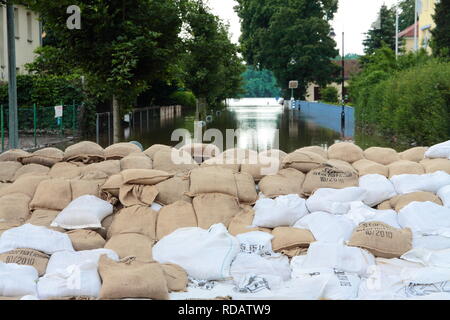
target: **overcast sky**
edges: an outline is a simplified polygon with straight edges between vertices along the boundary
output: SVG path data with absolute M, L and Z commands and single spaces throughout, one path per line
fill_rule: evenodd
M 384 2 L 389 7 L 398 2 L 395 0 L 339 0 L 339 8 L 332 24 L 337 35 L 336 40 L 338 49 L 341 50 L 342 46 L 342 32 L 345 31 L 345 53 L 352 53 L 363 54 L 363 49 L 362 42 L 365 37 L 364 33 L 370 29 L 372 23 L 376 20 L 379 9 Z M 233 8 L 237 3 L 233 0 L 209 0 L 210 6 L 215 14 L 219 16 L 231 25 L 232 40 L 237 43 L 240 35 L 240 24 L 239 19 Z

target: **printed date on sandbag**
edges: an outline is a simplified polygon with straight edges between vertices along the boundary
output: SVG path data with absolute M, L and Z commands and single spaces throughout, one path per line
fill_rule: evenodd
M 270 315 L 271 311 L 271 305 L 241 305 L 225 304 L 219 307 L 208 307 L 190 306 L 180 307 L 178 311 L 178 315 L 184 315 L 201 316 L 207 318 L 213 317 L 219 315 L 227 316 L 228 315 Z

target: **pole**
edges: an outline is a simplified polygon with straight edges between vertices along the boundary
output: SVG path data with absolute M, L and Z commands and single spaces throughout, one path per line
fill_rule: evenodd
M 60 118 L 60 125 L 61 135 L 64 136 L 63 118 L 63 117 L 62 115 Z M 61 101 L 61 105 L 63 110 L 63 114 L 64 116 L 64 105 Z
M 72 135 L 75 135 L 76 127 L 76 109 L 75 100 L 73 100 L 72 107 L 73 105 L 72 121 L 72 127 L 73 131 Z
M 4 150 L 4 114 L 3 103 L 1 106 L 0 122 L 1 120 L 1 133 L 2 153 Z
M 341 126 L 345 126 L 345 59 L 344 61 L 345 54 L 345 50 L 344 43 L 345 45 L 344 36 L 344 30 L 342 33 L 342 90 L 342 103 L 341 122 Z
M 14 149 L 18 147 L 18 126 L 17 103 L 17 90 L 16 67 L 16 60 L 14 20 L 14 8 L 12 3 L 9 0 L 6 5 L 7 9 L 7 26 L 8 60 L 9 91 L 9 145 L 10 149 Z
M 414 51 L 417 51 L 418 49 L 418 41 L 417 26 L 418 18 L 417 20 L 418 12 L 418 5 L 417 1 L 419 0 L 415 0 L 414 20 Z
M 33 119 L 34 137 L 34 146 L 37 147 L 37 111 L 36 104 L 33 104 Z
M 110 133 L 111 125 L 111 114 L 112 113 L 108 112 L 108 146 L 111 145 L 111 131 Z
M 396 58 L 398 57 L 399 51 L 399 16 L 398 7 L 395 8 L 396 12 L 396 37 L 395 48 Z
M 97 112 L 96 117 L 96 143 L 99 144 L 99 115 Z

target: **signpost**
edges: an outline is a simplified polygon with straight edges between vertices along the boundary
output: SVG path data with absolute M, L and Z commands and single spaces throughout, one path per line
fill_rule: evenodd
M 294 80 L 289 82 L 289 87 L 291 90 L 291 107 L 292 109 L 295 108 L 295 102 L 293 90 L 298 88 L 298 83 L 299 85 L 298 81 L 297 81 Z
M 55 111 L 55 118 L 57 119 L 57 123 L 60 127 L 61 129 L 61 133 L 63 136 L 63 123 L 62 119 L 63 115 L 63 105 L 59 105 L 54 107 Z

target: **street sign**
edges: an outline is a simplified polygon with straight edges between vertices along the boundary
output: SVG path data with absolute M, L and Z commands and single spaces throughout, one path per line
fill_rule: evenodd
M 297 89 L 298 87 L 298 81 L 290 81 L 289 84 L 289 89 Z
M 61 105 L 53 107 L 55 108 L 55 118 L 61 118 L 63 115 L 63 106 Z

